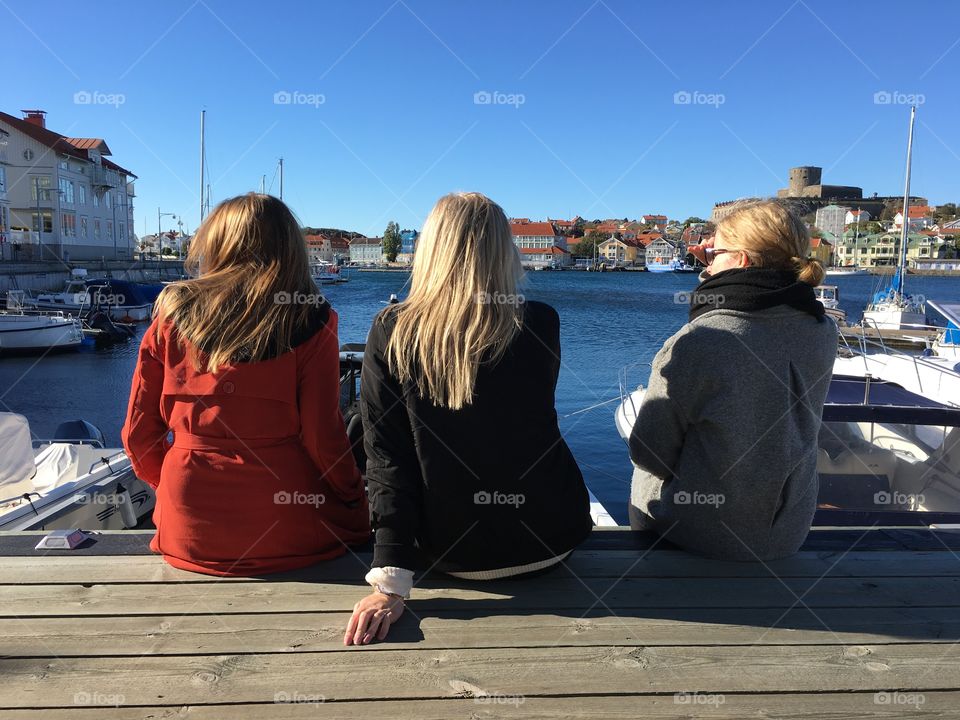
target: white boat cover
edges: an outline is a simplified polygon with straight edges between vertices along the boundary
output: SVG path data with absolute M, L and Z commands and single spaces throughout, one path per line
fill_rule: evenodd
M 15 485 L 32 477 L 36 471 L 35 459 L 31 439 L 31 435 L 27 419 L 22 415 L 6 412 L 0 412 L 0 496 L 3 496 L 2 487 Z
M 33 480 L 34 491 L 40 494 L 45 495 L 59 486 L 76 479 L 79 454 L 79 446 L 72 443 L 52 443 L 39 453 L 35 458 L 36 474 Z

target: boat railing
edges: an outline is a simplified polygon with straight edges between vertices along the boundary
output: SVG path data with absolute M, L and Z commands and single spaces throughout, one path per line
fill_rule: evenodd
M 943 374 L 951 374 L 951 370 L 936 363 L 930 362 L 925 362 L 925 357 L 915 355 L 905 352 L 885 343 L 881 329 L 877 323 L 871 319 L 864 318 L 859 325 L 865 329 L 871 326 L 878 332 L 876 338 L 867 337 L 865 333 L 857 336 L 858 350 L 851 347 L 847 337 L 841 334 L 842 341 L 851 354 L 862 356 L 866 372 L 870 370 L 866 357 L 872 354 L 882 354 L 888 356 L 909 359 L 912 364 L 917 377 L 918 387 L 923 388 L 922 376 L 920 370 L 921 365 L 925 368 L 938 371 Z M 923 324 L 914 324 L 904 323 L 903 326 L 907 329 L 930 330 L 943 331 L 941 327 Z

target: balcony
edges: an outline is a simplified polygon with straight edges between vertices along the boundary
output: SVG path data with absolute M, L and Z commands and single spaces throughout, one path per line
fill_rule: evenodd
M 87 168 L 86 175 L 89 177 L 91 184 L 95 189 L 112 188 L 117 188 L 121 186 L 119 175 L 116 171 L 109 170 L 99 165 L 92 165 Z

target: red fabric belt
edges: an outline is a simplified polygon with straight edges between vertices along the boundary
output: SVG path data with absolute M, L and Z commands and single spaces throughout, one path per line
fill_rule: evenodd
M 300 436 L 288 436 L 276 438 L 250 438 L 220 437 L 196 435 L 180 431 L 174 431 L 174 440 L 171 447 L 196 450 L 221 451 L 239 451 L 277 446 L 290 443 L 300 443 Z

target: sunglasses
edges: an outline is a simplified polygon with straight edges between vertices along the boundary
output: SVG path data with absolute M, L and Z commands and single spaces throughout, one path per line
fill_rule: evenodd
M 711 265 L 716 258 L 717 255 L 734 252 L 741 252 L 740 250 L 726 249 L 721 249 L 709 247 L 704 249 L 704 254 L 707 265 Z

